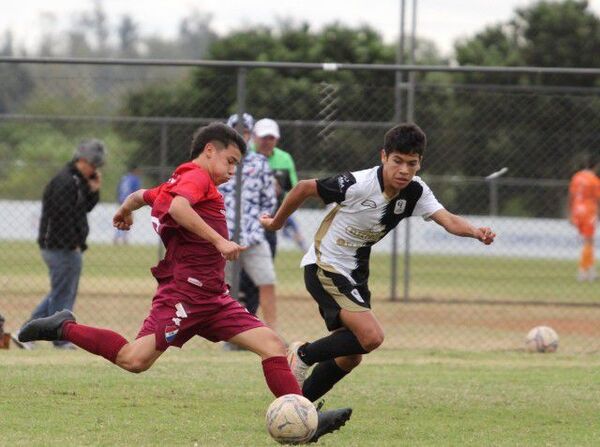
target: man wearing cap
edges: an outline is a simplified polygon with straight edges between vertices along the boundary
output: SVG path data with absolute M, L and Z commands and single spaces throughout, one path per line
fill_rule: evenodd
M 257 152 L 267 157 L 270 167 L 273 172 L 276 181 L 277 201 L 277 206 L 281 205 L 286 193 L 298 183 L 297 175 L 294 162 L 292 156 L 287 152 L 277 147 L 280 137 L 279 125 L 273 120 L 269 118 L 265 118 L 256 122 L 253 130 L 254 148 Z M 266 231 L 266 236 L 272 251 L 274 257 L 276 253 L 277 241 L 275 232 Z
M 37 241 L 44 261 L 48 267 L 51 289 L 34 310 L 30 319 L 46 317 L 64 309 L 73 310 L 82 266 L 82 254 L 87 248 L 86 241 L 89 230 L 87 215 L 99 201 L 99 192 L 101 184 L 101 174 L 98 169 L 104 164 L 106 153 L 105 145 L 99 140 L 92 139 L 81 142 L 75 151 L 72 161 L 66 164 L 61 171 L 52 178 L 45 188 L 42 201 L 42 210 Z M 54 345 L 58 348 L 69 349 L 73 347 L 69 342 L 55 341 Z M 18 342 L 19 347 L 30 349 L 34 345 Z

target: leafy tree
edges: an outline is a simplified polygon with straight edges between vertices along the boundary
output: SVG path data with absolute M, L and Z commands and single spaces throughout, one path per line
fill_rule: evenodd
M 462 174 L 476 176 L 491 172 L 502 166 L 510 166 L 512 176 L 534 178 L 568 178 L 573 168 L 571 161 L 578 152 L 598 147 L 597 129 L 600 122 L 600 102 L 596 92 L 584 90 L 598 84 L 598 77 L 548 74 L 466 74 L 455 77 L 457 82 L 486 85 L 472 87 L 467 93 L 455 90 L 455 129 L 470 137 L 459 146 L 448 146 L 449 158 Z M 589 2 L 582 0 L 567 0 L 560 2 L 541 1 L 529 7 L 518 9 L 510 21 L 487 28 L 470 39 L 460 41 L 456 46 L 456 60 L 462 65 L 529 66 L 558 67 L 600 67 L 600 19 L 590 11 Z M 520 198 L 520 213 L 535 216 L 556 215 L 564 198 L 565 192 L 556 188 L 541 191 L 530 190 Z M 466 194 L 457 196 L 457 204 L 466 203 L 474 198 Z M 479 202 L 483 211 L 488 206 L 482 190 Z M 537 91 L 518 90 L 517 86 L 536 86 Z M 513 213 L 517 202 L 513 200 L 510 204 Z
M 34 83 L 29 72 L 22 65 L 4 64 L 0 64 L 0 84 L 2 87 L 0 90 L 0 113 L 7 113 L 13 111 L 21 105 L 27 98 L 34 88 Z M 13 38 L 11 32 L 6 32 L 2 41 L 0 41 L 0 55 L 7 56 L 13 56 Z
M 381 128 L 360 129 L 353 127 L 331 127 L 331 122 L 348 121 L 389 121 L 393 119 L 394 107 L 394 74 L 390 72 L 366 70 L 356 71 L 343 70 L 330 72 L 319 70 L 285 69 L 251 69 L 247 76 L 247 109 L 257 118 L 269 116 L 281 120 L 304 120 L 322 122 L 321 126 L 282 126 L 283 146 L 295 155 L 301 170 L 322 171 L 326 165 L 338 160 L 336 168 L 355 167 L 359 163 L 375 162 L 383 132 Z M 367 26 L 354 29 L 335 22 L 318 32 L 312 31 L 308 25 L 283 22 L 276 29 L 261 27 L 236 32 L 214 41 L 208 51 L 207 58 L 219 60 L 362 63 L 390 64 L 394 62 L 395 47 L 384 43 L 379 33 Z M 130 115 L 208 117 L 223 119 L 236 111 L 237 78 L 235 72 L 230 69 L 201 68 L 194 71 L 190 79 L 174 86 L 164 86 L 147 88 L 129 96 L 123 108 Z M 173 154 L 169 159 L 172 164 L 182 161 L 191 133 L 179 126 L 170 128 L 168 140 Z M 420 54 L 428 58 L 427 63 L 440 63 L 432 43 L 419 41 Z M 143 139 L 142 147 L 156 147 L 157 133 L 155 129 L 130 137 Z M 148 157 L 148 152 L 138 153 L 139 158 Z

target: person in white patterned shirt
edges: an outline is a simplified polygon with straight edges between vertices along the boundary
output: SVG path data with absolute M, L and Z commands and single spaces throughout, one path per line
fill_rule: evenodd
M 263 319 L 269 327 L 276 330 L 276 302 L 275 285 L 276 277 L 271 250 L 265 236 L 265 232 L 259 221 L 259 217 L 263 214 L 270 214 L 275 211 L 277 203 L 274 178 L 267 159 L 264 155 L 249 151 L 244 157 L 242 163 L 242 182 L 240 244 L 249 247 L 246 251 L 242 253 L 239 259 L 241 266 L 259 290 L 259 303 Z M 235 200 L 236 180 L 234 176 L 229 182 L 219 186 L 219 190 L 224 197 L 228 230 L 232 238 L 235 230 Z M 233 265 L 229 262 L 226 267 L 226 274 L 227 282 L 231 284 L 233 277 Z M 244 130 L 252 124 L 252 117 L 248 114 L 244 114 L 243 118 Z M 237 115 L 233 115 L 227 123 L 233 127 L 237 121 Z

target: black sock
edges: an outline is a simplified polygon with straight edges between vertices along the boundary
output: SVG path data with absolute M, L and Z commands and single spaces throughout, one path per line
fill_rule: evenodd
M 328 336 L 304 345 L 298 349 L 298 354 L 301 360 L 308 365 L 343 356 L 367 353 L 361 345 L 355 335 L 350 330 L 343 330 L 332 333 Z
M 312 373 L 305 381 L 302 390 L 304 397 L 313 402 L 331 390 L 336 383 L 349 373 L 340 368 L 335 361 L 332 359 L 317 364 Z

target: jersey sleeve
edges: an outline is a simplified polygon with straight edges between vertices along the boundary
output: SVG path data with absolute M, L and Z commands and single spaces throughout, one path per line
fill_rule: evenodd
M 157 186 L 157 187 L 150 189 L 145 190 L 143 194 L 143 200 L 150 206 L 152 206 L 158 195 L 160 191 L 160 186 Z
M 417 202 L 414 209 L 412 215 L 417 216 L 421 216 L 425 220 L 429 220 L 432 214 L 439 210 L 444 208 L 441 204 L 436 198 L 432 191 L 425 183 L 421 183 L 423 190 L 421 196 Z
M 351 185 L 356 184 L 356 179 L 351 172 L 347 171 L 348 172 L 341 173 L 334 176 L 316 180 L 317 188 L 317 192 L 326 205 L 333 202 L 342 203 L 346 198 L 346 194 Z
M 192 206 L 206 198 L 209 189 L 210 183 L 207 175 L 198 175 L 198 171 L 190 171 L 183 173 L 176 183 L 168 191 L 174 196 L 178 195 L 186 198 Z

